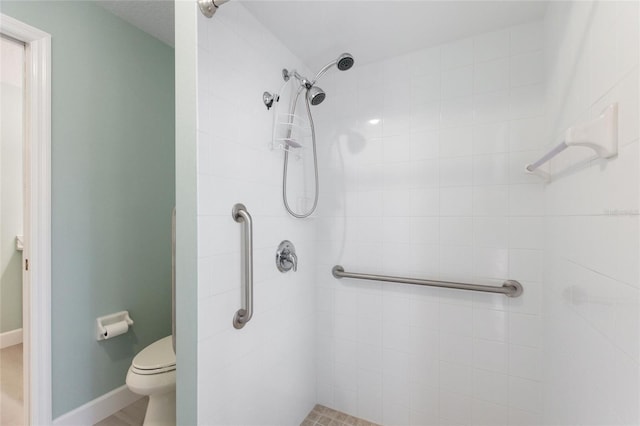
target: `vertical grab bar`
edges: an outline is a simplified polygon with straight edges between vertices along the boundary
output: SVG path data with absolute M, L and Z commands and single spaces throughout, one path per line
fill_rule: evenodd
M 233 324 L 236 329 L 242 329 L 247 322 L 251 320 L 253 313 L 253 241 L 252 218 L 243 204 L 239 203 L 234 205 L 232 212 L 232 217 L 236 222 L 244 224 L 242 234 L 243 234 L 242 243 L 242 284 L 243 300 L 242 307 L 234 314 Z
M 172 300 L 171 307 L 172 329 L 172 345 L 174 353 L 176 353 L 176 207 L 174 206 L 172 210 L 171 220 L 172 224 L 171 229 L 172 230 L 171 235 L 172 244 L 171 249 L 171 283 L 172 292 L 171 296 Z

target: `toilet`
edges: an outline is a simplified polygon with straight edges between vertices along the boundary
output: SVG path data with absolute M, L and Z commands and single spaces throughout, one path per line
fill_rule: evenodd
M 143 426 L 176 426 L 176 357 L 172 345 L 172 336 L 168 336 L 153 343 L 145 348 L 135 356 L 127 373 L 126 382 L 129 389 L 136 394 L 149 396 L 149 401 L 144 420 Z

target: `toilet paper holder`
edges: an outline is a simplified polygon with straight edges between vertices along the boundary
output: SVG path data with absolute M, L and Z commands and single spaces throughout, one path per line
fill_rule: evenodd
M 105 340 L 118 336 L 127 332 L 129 327 L 135 323 L 130 317 L 128 311 L 122 311 L 116 313 L 100 317 L 96 319 L 96 333 L 98 341 Z

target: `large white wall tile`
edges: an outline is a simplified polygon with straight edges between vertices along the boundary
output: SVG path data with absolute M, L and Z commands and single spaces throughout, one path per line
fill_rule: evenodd
M 471 186 L 473 183 L 473 161 L 472 157 L 468 156 L 466 157 L 460 157 L 441 159 L 439 163 L 439 182 L 441 187 L 458 186 Z
M 545 137 L 547 136 L 544 125 L 545 121 L 543 117 L 537 117 L 528 119 L 514 120 L 509 123 L 509 148 L 510 152 L 538 150 L 546 145 Z
M 469 38 L 463 40 L 447 44 L 441 47 L 441 69 L 444 70 L 465 66 L 473 63 L 473 38 Z
M 467 96 L 471 95 L 474 87 L 474 67 L 470 65 L 450 70 L 443 71 L 441 78 L 441 96 L 443 99 Z
M 509 38 L 508 29 L 484 34 L 474 37 L 474 59 L 476 63 L 485 62 L 509 56 Z
M 508 366 L 507 362 L 508 358 L 508 346 L 504 342 L 475 339 L 473 342 L 473 366 L 478 369 L 487 370 L 497 373 L 508 373 Z
M 639 158 L 633 147 L 637 141 L 638 111 L 638 2 L 586 2 L 551 6 L 545 19 L 547 51 L 546 80 L 549 84 L 547 118 L 549 135 L 560 135 L 567 127 L 596 116 L 606 105 L 616 102 L 619 107 L 619 153 L 616 159 L 587 162 L 579 155 L 568 152 L 553 162 L 554 170 L 564 173 L 544 190 L 546 221 L 544 236 L 543 310 L 544 314 L 542 341 L 545 350 L 541 365 L 544 389 L 542 401 L 545 422 L 610 424 L 639 423 L 638 401 L 611 395 L 609 390 L 625 388 L 631 396 L 637 394 L 637 364 L 640 341 L 637 332 L 640 315 L 636 292 L 640 276 L 637 269 L 638 201 L 637 178 Z M 523 377 L 536 369 L 529 367 L 535 358 L 527 346 L 514 346 L 512 368 L 521 371 L 515 374 Z M 521 345 L 531 345 L 537 333 L 527 317 L 516 318 L 514 329 L 526 330 Z M 608 366 L 627 366 L 630 359 L 635 363 L 633 368 L 622 367 L 632 376 L 616 376 Z M 557 393 L 561 398 L 549 397 L 548 389 L 573 389 L 570 397 L 564 392 Z M 513 411 L 513 419 L 525 422 L 521 412 Z M 518 239 L 534 241 L 520 233 Z M 629 303 L 615 303 L 619 296 Z M 520 409 L 531 411 L 522 401 Z M 524 378 L 539 380 L 534 375 Z
M 501 90 L 489 93 L 477 94 L 474 98 L 474 103 L 473 107 L 474 111 L 474 123 L 477 124 L 503 122 L 509 118 L 510 103 L 508 90 Z M 521 108 L 520 103 L 520 98 L 514 101 L 513 108 Z
M 537 84 L 533 85 L 525 86 L 510 89 L 509 101 L 510 117 L 513 119 L 520 119 L 531 118 L 541 116 L 544 112 L 544 95 L 545 91 L 542 84 Z
M 475 398 L 486 401 L 500 404 L 504 404 L 508 399 L 508 375 L 481 369 L 473 369 L 473 394 Z
M 474 93 L 481 93 L 490 92 L 507 89 L 509 86 L 509 78 L 510 72 L 508 59 L 499 59 L 492 61 L 476 64 L 474 68 L 473 83 L 473 89 Z
M 575 306 L 581 297 L 562 305 L 559 300 L 573 300 L 571 284 L 582 276 L 566 264 L 593 267 L 624 288 L 615 294 L 631 297 L 634 291 L 633 268 L 626 267 L 636 247 L 622 235 L 634 229 L 627 224 L 611 225 L 597 220 L 590 226 L 601 230 L 588 234 L 584 225 L 563 227 L 573 214 L 601 214 L 608 204 L 637 210 L 633 188 L 624 186 L 612 191 L 609 182 L 632 181 L 637 169 L 637 150 L 637 73 L 637 57 L 626 51 L 613 53 L 614 65 L 591 72 L 598 36 L 586 35 L 586 58 L 556 53 L 556 49 L 577 49 L 584 26 L 574 18 L 560 29 L 538 22 L 481 35 L 361 67 L 354 82 L 353 103 L 346 97 L 316 119 L 316 127 L 326 133 L 327 145 L 343 147 L 326 154 L 331 163 L 321 162 L 322 195 L 319 215 L 333 221 L 318 224 L 317 287 L 332 290 L 318 297 L 317 346 L 317 392 L 319 401 L 383 424 L 543 424 L 543 378 L 548 378 L 544 357 L 576 358 L 583 346 L 570 347 L 582 337 L 571 338 L 569 345 L 549 346 L 548 326 L 565 317 L 567 309 L 598 333 L 610 333 L 609 341 L 624 354 L 634 353 L 629 336 L 633 332 L 634 304 L 615 303 L 615 316 L 601 306 L 596 283 L 587 288 L 585 307 Z M 621 145 L 630 149 L 608 164 L 591 163 L 588 175 L 544 185 L 521 169 L 561 136 L 564 128 L 576 119 L 592 117 L 610 101 L 620 101 Z M 336 260 L 347 268 L 367 272 L 461 280 L 499 285 L 504 277 L 522 281 L 525 291 L 522 297 L 508 300 L 501 296 L 344 280 L 338 284 L 328 273 Z M 613 25 L 603 18 L 603 28 L 611 28 L 615 47 L 634 45 L 628 35 L 638 33 L 634 19 L 620 14 L 620 4 L 613 9 Z M 554 5 L 565 14 L 589 18 L 589 4 Z M 348 80 L 338 74 L 323 85 L 329 94 L 346 88 Z M 559 252 L 571 253 L 552 274 L 545 259 Z M 360 148 L 339 142 L 346 131 Z M 545 31 L 556 37 L 554 45 L 544 45 Z M 545 214 L 562 214 L 563 220 L 548 222 Z M 596 259 L 611 252 L 626 253 L 600 261 Z M 335 289 L 354 291 L 357 297 L 345 296 Z M 398 81 L 397 70 L 410 77 Z M 381 119 L 377 126 L 367 123 L 373 118 Z M 327 309 L 328 299 L 340 305 Z M 381 94 L 373 94 L 372 87 L 381 88 Z M 592 253 L 595 240 L 603 242 Z M 595 94 L 603 86 L 609 91 Z M 568 419 L 559 415 L 552 421 Z
M 512 28 L 510 32 L 510 54 L 515 54 L 524 53 L 542 49 L 544 45 L 544 41 L 542 23 L 540 22 L 535 22 L 523 25 Z
M 527 53 L 520 55 L 514 56 L 510 58 L 510 86 L 515 87 L 540 83 L 544 80 L 544 55 L 542 51 L 531 53 Z
M 285 66 L 304 70 L 304 66 L 265 28 L 239 4 L 230 5 L 214 22 L 199 19 L 198 120 L 198 248 L 199 347 L 198 420 L 207 424 L 225 424 L 256 423 L 290 424 L 299 423 L 316 401 L 315 370 L 315 321 L 283 326 L 286 317 L 314 313 L 315 225 L 312 221 L 296 222 L 284 214 L 279 197 L 279 177 L 283 153 L 266 149 L 273 117 L 260 104 L 257 94 L 266 89 L 273 90 L 280 85 L 278 70 Z M 254 217 L 254 288 L 256 304 L 253 320 L 242 330 L 234 330 L 231 320 L 240 303 L 240 226 L 231 218 L 230 209 L 236 202 L 243 202 Z M 301 259 L 298 274 L 285 276 L 275 271 L 272 258 L 273 248 L 284 238 L 294 241 Z M 322 288 L 323 309 L 334 304 L 333 295 Z M 250 395 L 241 396 L 242 389 L 253 389 Z M 328 323 L 334 323 L 333 315 L 324 315 Z M 329 391 L 322 393 L 324 399 L 332 399 Z M 299 166 L 292 166 L 292 173 L 301 172 Z M 225 39 L 223 45 L 211 41 Z M 287 410 L 273 409 L 287 405 Z
M 412 77 L 420 76 L 433 73 L 439 73 L 440 69 L 441 51 L 440 47 L 436 47 L 429 49 L 421 50 L 409 55 L 408 60 L 408 64 Z M 378 66 L 374 66 L 374 68 L 379 68 Z
M 504 122 L 496 123 L 478 125 L 474 126 L 473 131 L 473 154 L 476 155 L 500 153 L 506 152 L 508 151 L 509 127 L 508 123 Z
M 463 127 L 457 127 L 442 129 L 440 133 L 440 144 L 439 153 L 440 157 L 453 157 L 471 155 L 472 153 L 472 133 L 473 129 L 470 125 Z
M 473 197 L 473 191 L 472 187 L 467 187 L 462 186 L 458 187 L 445 187 L 440 189 L 440 216 L 471 216 L 473 211 L 472 203 Z
M 473 424 L 491 426 L 489 425 L 508 424 L 508 408 L 507 406 L 479 400 L 474 400 L 473 403 L 472 412 Z
M 509 247 L 509 230 L 508 226 L 509 220 L 505 217 L 500 217 L 482 216 L 473 218 L 473 246 L 478 247 L 505 248 Z

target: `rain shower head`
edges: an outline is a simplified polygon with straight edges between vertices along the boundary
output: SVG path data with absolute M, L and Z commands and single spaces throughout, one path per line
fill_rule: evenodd
M 318 105 L 323 102 L 326 96 L 325 92 L 320 88 L 317 86 L 312 86 L 312 87 L 308 89 L 307 94 L 308 99 L 312 106 L 313 105 Z

